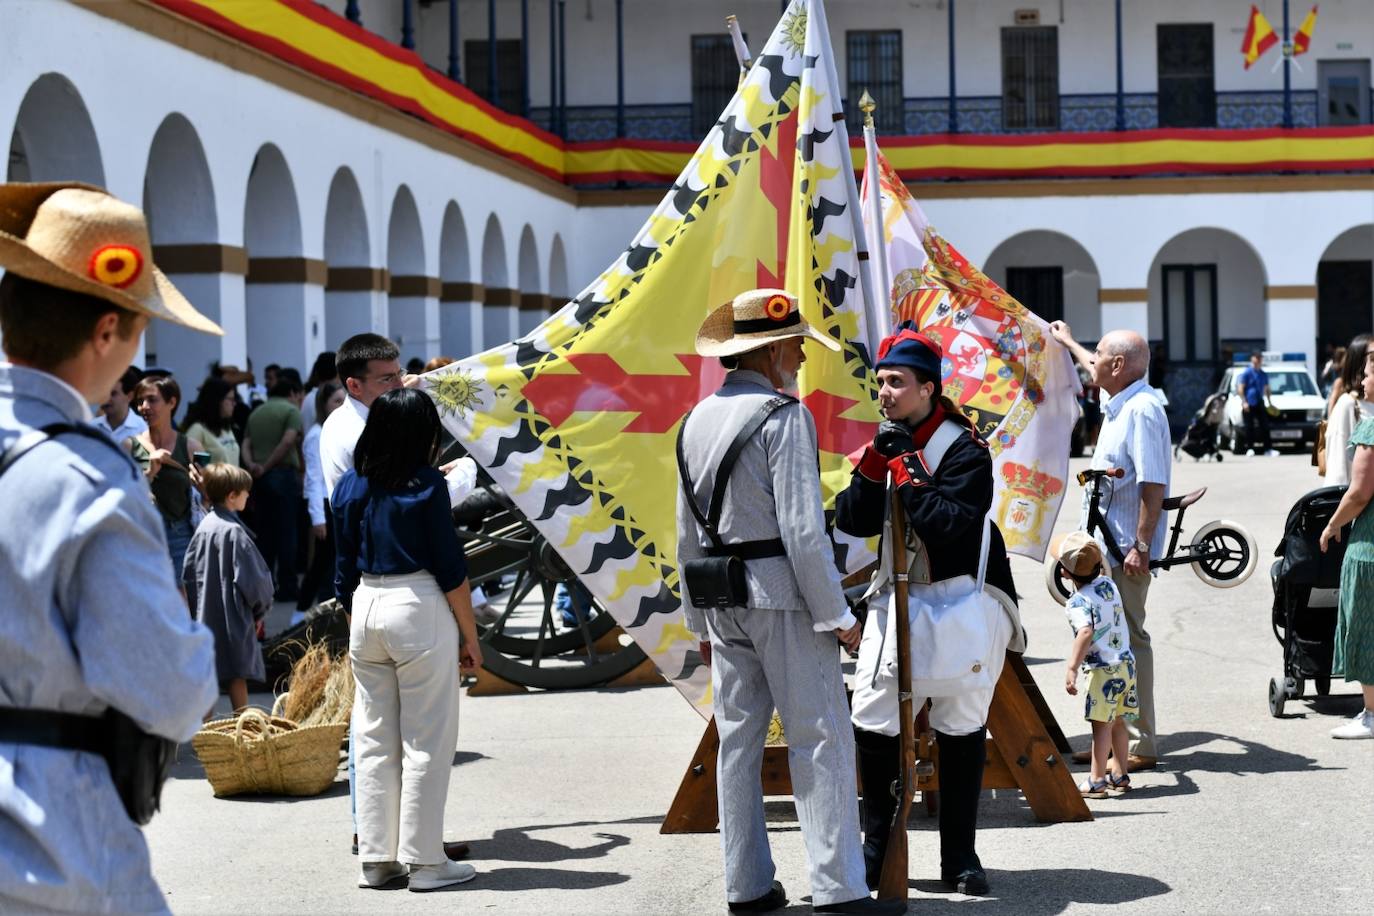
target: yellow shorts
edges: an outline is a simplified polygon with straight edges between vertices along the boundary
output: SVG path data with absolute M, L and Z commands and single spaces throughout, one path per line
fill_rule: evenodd
M 1136 673 L 1133 656 L 1126 653 L 1118 664 L 1107 667 L 1089 669 L 1088 687 L 1085 699 L 1085 718 L 1089 721 L 1110 723 L 1119 718 L 1138 719 L 1138 703 Z

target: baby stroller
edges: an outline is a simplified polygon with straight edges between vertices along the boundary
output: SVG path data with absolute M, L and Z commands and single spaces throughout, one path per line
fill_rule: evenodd
M 1223 414 L 1227 398 L 1225 393 L 1214 393 L 1207 398 L 1201 408 L 1195 413 L 1186 430 L 1183 437 L 1175 448 L 1175 460 L 1179 459 L 1181 452 L 1188 454 L 1196 460 L 1202 460 L 1209 457 L 1219 462 L 1224 458 L 1216 436 Z
M 1281 717 L 1286 700 L 1302 698 L 1307 677 L 1313 679 L 1318 696 L 1329 695 L 1341 567 L 1350 527 L 1343 529 L 1340 543 L 1329 543 L 1327 553 L 1320 552 L 1320 533 L 1334 514 L 1347 488 L 1335 485 L 1311 491 L 1297 501 L 1290 510 L 1271 571 L 1274 596 L 1272 624 L 1276 638 L 1283 647 L 1284 663 L 1283 676 L 1269 681 L 1269 708 L 1272 716 Z

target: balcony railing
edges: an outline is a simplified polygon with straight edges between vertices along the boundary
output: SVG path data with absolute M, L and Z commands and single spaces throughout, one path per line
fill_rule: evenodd
M 1116 97 L 1113 93 L 1060 95 L 1059 124 L 1046 128 L 1008 129 L 1003 126 L 1001 97 L 993 96 L 962 97 L 957 100 L 958 132 L 970 134 L 1017 134 L 1053 132 L 1104 132 L 1116 129 Z M 1217 92 L 1216 129 L 1278 128 L 1283 122 L 1283 93 L 1278 91 Z M 693 132 L 691 103 L 625 106 L 626 135 L 627 139 L 691 142 L 701 139 Z M 567 140 L 575 142 L 616 140 L 616 106 L 612 104 L 567 107 Z M 945 96 L 904 99 L 904 135 L 919 136 L 950 133 L 949 104 Z M 1127 93 L 1124 98 L 1126 130 L 1143 130 L 1159 128 L 1157 95 L 1153 93 Z M 1317 92 L 1308 90 L 1292 92 L 1294 127 L 1317 127 Z M 549 108 L 532 108 L 530 119 L 543 128 L 551 128 Z

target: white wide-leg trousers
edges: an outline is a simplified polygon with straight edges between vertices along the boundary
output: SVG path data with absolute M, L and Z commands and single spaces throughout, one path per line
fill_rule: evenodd
M 444 863 L 443 818 L 458 730 L 459 676 L 459 631 L 443 593 L 430 573 L 364 577 L 354 596 L 349 650 L 356 682 L 353 739 L 356 743 L 357 822 L 360 862 L 398 861 L 418 866 Z

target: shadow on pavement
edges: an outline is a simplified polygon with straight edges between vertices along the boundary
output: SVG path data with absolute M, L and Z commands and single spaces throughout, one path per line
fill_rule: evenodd
M 1334 768 L 1320 766 L 1315 758 L 1282 750 L 1234 736 L 1211 732 L 1181 732 L 1167 735 L 1161 739 L 1166 754 L 1162 762 L 1164 770 L 1181 774 L 1192 771 L 1246 775 L 1265 775 L 1278 773 L 1315 772 Z M 1239 747 L 1240 751 L 1231 753 L 1206 750 L 1194 750 L 1188 753 L 1180 753 L 1218 740 L 1228 742 Z
M 474 885 L 483 890 L 497 891 L 560 890 L 592 890 L 625 883 L 630 880 L 628 875 L 616 872 L 575 871 L 543 868 L 499 868 L 490 871 L 480 870 Z M 453 890 L 460 890 L 466 885 L 458 885 Z
M 451 765 L 455 767 L 468 763 L 472 763 L 481 760 L 490 759 L 488 756 L 479 752 L 465 751 L 456 751 Z
M 472 859 L 515 862 L 551 863 L 604 857 L 615 849 L 630 844 L 630 838 L 620 834 L 605 832 L 595 832 L 590 835 L 602 841 L 585 847 L 575 847 L 530 835 L 538 831 L 587 827 L 604 827 L 616 824 L 635 825 L 660 823 L 661 817 L 651 816 L 605 822 L 587 821 L 499 829 L 487 840 L 470 840 Z
M 1152 877 L 1094 869 L 1029 869 L 1021 871 L 988 870 L 992 894 L 984 898 L 971 898 L 953 894 L 939 880 L 913 880 L 909 886 L 924 893 L 944 897 L 912 899 L 911 909 L 927 913 L 975 904 L 979 913 L 1000 912 L 1014 913 L 1018 916 L 1054 916 L 1077 904 L 1101 905 L 1126 904 L 1167 893 L 1173 889 L 1168 884 Z

